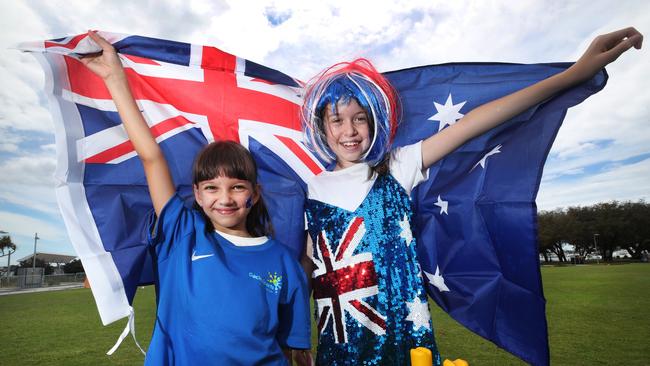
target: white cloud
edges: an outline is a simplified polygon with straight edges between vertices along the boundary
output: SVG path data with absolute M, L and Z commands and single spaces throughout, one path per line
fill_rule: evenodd
M 555 208 L 582 205 L 588 205 L 600 202 L 616 200 L 622 201 L 629 200 L 635 201 L 641 199 L 649 200 L 650 196 L 650 159 L 646 159 L 634 164 L 611 167 L 608 171 L 568 182 L 559 182 L 555 181 L 552 185 L 542 182 L 537 200 L 538 208 L 542 210 L 551 210 Z
M 40 236 L 46 237 L 54 241 L 67 239 L 67 235 L 62 235 L 60 228 L 47 221 L 34 218 L 30 216 L 2 211 L 0 209 L 0 220 L 3 226 L 2 230 L 7 231 L 13 236 L 33 236 L 36 230 Z
M 53 175 L 56 165 L 56 158 L 49 145 L 45 145 L 49 153 L 36 153 L 32 155 L 16 156 L 5 158 L 0 164 L 0 201 L 35 212 L 39 212 L 58 217 L 59 210 L 56 205 L 55 182 Z
M 49 155 L 29 156 L 21 156 L 7 159 L 0 164 L 0 182 L 3 184 L 40 185 L 50 187 L 55 183 L 53 175 L 56 165 L 56 159 L 54 155 L 48 154 Z

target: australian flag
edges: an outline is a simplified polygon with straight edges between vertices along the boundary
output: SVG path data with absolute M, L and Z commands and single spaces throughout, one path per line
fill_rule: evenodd
M 607 77 L 604 71 L 588 81 L 534 107 L 498 127 L 470 141 L 430 168 L 429 178 L 412 193 L 416 211 L 415 233 L 419 240 L 418 254 L 429 295 L 452 317 L 470 329 L 533 365 L 549 364 L 548 336 L 536 238 L 536 197 L 545 159 L 568 109 L 604 87 Z M 167 158 L 179 193 L 191 204 L 191 165 L 196 152 L 209 141 L 226 139 L 240 142 L 252 152 L 258 163 L 264 198 L 271 214 L 277 238 L 291 248 L 298 257 L 304 247 L 304 224 L 305 180 L 326 168 L 303 144 L 300 126 L 301 82 L 275 70 L 226 53 L 216 48 L 137 36 L 100 32 L 118 50 L 138 105 Z M 76 36 L 21 45 L 22 50 L 31 51 L 40 60 L 46 74 L 46 86 L 54 119 L 58 160 L 56 173 L 58 202 L 72 242 L 84 265 L 104 325 L 128 316 L 137 286 L 156 282 L 151 257 L 145 239 L 152 208 L 142 167 L 129 141 L 104 83 L 77 61 L 80 56 L 101 50 L 84 34 Z M 472 108 L 520 89 L 566 69 L 570 64 L 536 64 L 457 63 L 421 67 L 385 73 L 398 91 L 404 105 L 403 122 L 397 134 L 396 145 L 406 145 L 425 138 L 453 124 Z

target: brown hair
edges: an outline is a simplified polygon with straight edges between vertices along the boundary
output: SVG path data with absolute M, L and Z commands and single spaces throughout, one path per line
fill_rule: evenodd
M 249 151 L 241 145 L 232 141 L 218 141 L 206 145 L 199 153 L 194 162 L 192 175 L 193 185 L 198 186 L 199 182 L 220 177 L 227 177 L 245 180 L 251 183 L 254 190 L 260 189 L 257 182 L 257 166 Z M 259 199 L 252 207 L 246 218 L 246 228 L 250 235 L 255 236 L 273 235 L 273 227 L 260 191 Z M 205 216 L 208 230 L 215 230 L 212 224 L 196 201 L 193 206 Z

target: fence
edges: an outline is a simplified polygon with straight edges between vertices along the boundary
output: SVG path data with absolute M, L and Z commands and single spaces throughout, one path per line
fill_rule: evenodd
M 84 272 L 68 274 L 44 275 L 38 269 L 43 269 L 38 267 L 35 274 L 31 274 L 31 267 L 28 271 L 21 271 L 16 275 L 7 277 L 3 275 L 0 279 L 0 288 L 18 288 L 41 287 L 47 287 L 56 286 L 74 283 L 83 283 L 86 277 Z

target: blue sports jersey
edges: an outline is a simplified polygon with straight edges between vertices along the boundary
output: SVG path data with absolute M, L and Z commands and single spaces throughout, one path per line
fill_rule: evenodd
M 260 245 L 241 247 L 236 246 L 213 231 L 206 231 L 205 221 L 200 212 L 185 207 L 181 198 L 176 194 L 166 205 L 160 216 L 151 241 L 157 256 L 159 287 L 157 315 L 153 335 L 144 365 L 287 365 L 280 347 L 310 349 L 310 328 L 307 286 L 303 270 L 284 245 L 272 240 Z

